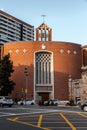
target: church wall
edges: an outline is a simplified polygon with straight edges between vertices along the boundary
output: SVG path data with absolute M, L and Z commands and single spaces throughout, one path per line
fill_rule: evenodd
M 6 53 L 10 52 L 10 57 L 13 62 L 14 68 L 14 73 L 12 74 L 12 78 L 16 83 L 16 85 L 12 94 L 13 97 L 18 94 L 18 96 L 20 99 L 23 92 L 22 93 L 22 88 L 26 89 L 25 88 L 25 83 L 26 77 L 24 72 L 25 70 L 26 65 L 28 65 L 28 74 L 29 72 L 28 78 L 29 76 L 28 85 L 28 96 L 29 98 L 33 98 L 34 96 L 34 53 L 37 51 L 49 51 L 53 52 L 53 56 L 54 78 L 54 98 L 61 100 L 68 100 L 69 96 L 68 87 L 68 76 L 71 75 L 75 79 L 80 78 L 81 73 L 80 69 L 82 64 L 81 61 L 81 46 L 78 44 L 71 43 L 67 42 L 40 42 L 36 41 L 38 42 L 13 42 L 4 44 L 4 54 L 8 54 Z M 42 44 L 43 44 L 47 47 L 44 49 L 42 49 Z

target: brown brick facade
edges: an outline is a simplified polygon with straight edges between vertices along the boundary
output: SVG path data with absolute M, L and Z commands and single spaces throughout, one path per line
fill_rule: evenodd
M 11 60 L 13 61 L 14 69 L 15 70 L 13 74 L 12 73 L 12 78 L 16 83 L 16 85 L 13 92 L 12 93 L 13 98 L 15 98 L 15 96 L 18 96 L 18 98 L 21 98 L 23 93 L 23 89 L 25 89 L 26 83 L 25 85 L 26 79 L 26 77 L 24 72 L 25 70 L 26 65 L 28 65 L 28 91 L 27 96 L 32 99 L 33 97 L 35 100 L 35 76 L 34 78 L 35 70 L 35 53 L 38 52 L 51 52 L 53 55 L 53 77 L 53 94 L 52 98 L 53 97 L 60 100 L 68 100 L 69 96 L 68 83 L 68 76 L 71 75 L 75 79 L 80 78 L 81 74 L 81 72 L 80 70 L 82 65 L 81 60 L 82 59 L 81 52 L 81 46 L 78 44 L 71 43 L 67 42 L 49 42 L 51 41 L 45 42 L 41 42 L 35 41 L 37 42 L 15 42 L 4 44 L 4 54 L 10 53 Z M 38 95 L 45 94 L 47 95 L 46 91 L 42 93 Z M 45 46 L 45 48 L 41 47 L 44 46 Z

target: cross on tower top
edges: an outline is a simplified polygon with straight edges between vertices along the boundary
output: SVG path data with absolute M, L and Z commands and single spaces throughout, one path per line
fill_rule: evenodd
M 46 15 L 41 15 L 43 18 L 43 23 L 44 21 L 44 17 L 46 17 Z

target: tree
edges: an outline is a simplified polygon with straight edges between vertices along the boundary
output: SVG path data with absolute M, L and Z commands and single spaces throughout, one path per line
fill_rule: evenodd
M 15 83 L 12 81 L 10 77 L 11 77 L 11 75 L 14 71 L 13 67 L 13 63 L 10 59 L 10 54 L 8 54 L 4 56 L 2 57 L 4 58 L 0 59 L 0 95 L 6 96 L 10 93 L 11 93 L 14 88 Z

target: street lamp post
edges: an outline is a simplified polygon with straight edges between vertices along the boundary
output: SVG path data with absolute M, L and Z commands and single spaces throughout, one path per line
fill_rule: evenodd
M 25 73 L 24 71 L 26 77 L 26 81 L 25 88 L 25 101 L 27 99 L 28 87 L 28 66 L 26 65 L 25 69 Z
M 0 86 L 0 95 L 1 93 L 2 88 L 3 90 L 3 86 Z
M 73 88 L 72 83 L 72 77 L 73 76 L 69 75 L 69 83 L 70 95 L 70 104 L 73 105 L 74 104 L 73 99 L 73 93 L 72 86 Z

